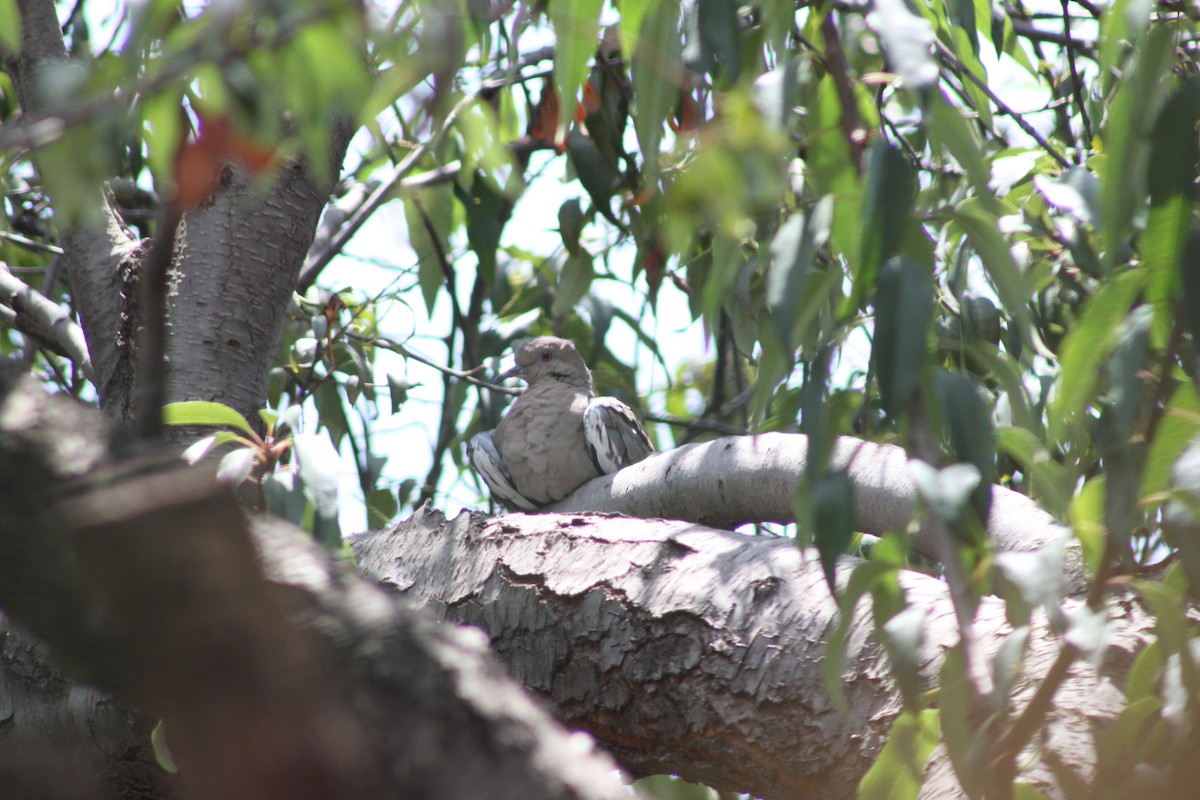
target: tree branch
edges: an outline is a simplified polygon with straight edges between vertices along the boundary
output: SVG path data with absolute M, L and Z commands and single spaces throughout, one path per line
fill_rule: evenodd
M 17 278 L 4 262 L 0 261 L 0 303 L 14 312 L 12 323 L 17 329 L 35 338 L 55 352 L 72 360 L 90 381 L 95 377 L 86 339 L 81 328 L 72 321 L 69 314 L 58 305 Z
M 728 437 L 660 453 L 616 473 L 593 480 L 547 510 L 557 512 L 592 511 L 686 520 L 727 528 L 754 522 L 793 522 L 795 493 L 807 464 L 807 437 L 800 434 L 767 433 L 752 436 Z M 879 534 L 906 527 L 912 518 L 918 496 L 908 473 L 908 455 L 902 448 L 840 436 L 833 446 L 830 469 L 847 469 L 854 488 L 857 527 L 863 532 Z M 1070 531 L 1024 495 L 993 485 L 988 530 L 999 550 L 1024 551 L 1039 550 Z M 1076 552 L 1069 548 L 1065 576 L 1070 591 L 1081 591 L 1086 585 L 1084 570 Z M 937 560 L 941 552 L 933 536 L 918 532 L 913 545 L 922 554 Z

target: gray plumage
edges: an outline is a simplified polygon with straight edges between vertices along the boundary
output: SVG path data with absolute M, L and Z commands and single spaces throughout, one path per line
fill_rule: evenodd
M 572 342 L 554 337 L 538 337 L 527 341 L 516 350 L 516 366 L 501 377 L 521 377 L 529 384 L 495 429 L 474 436 L 468 446 L 468 457 L 474 469 L 485 479 L 494 499 L 512 509 L 531 511 L 564 498 L 585 482 L 601 475 L 612 473 L 649 455 L 654 450 L 645 432 L 630 408 L 614 397 L 595 397 L 591 374 Z

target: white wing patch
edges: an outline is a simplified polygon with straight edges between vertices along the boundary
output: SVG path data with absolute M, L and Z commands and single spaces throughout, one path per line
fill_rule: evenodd
M 610 474 L 624 467 L 642 460 L 652 452 L 653 448 L 646 433 L 629 407 L 614 397 L 598 397 L 591 400 L 584 414 L 583 422 L 586 445 L 591 459 L 602 474 Z
M 467 446 L 468 461 L 488 486 L 493 499 L 510 508 L 533 512 L 539 506 L 518 492 L 502 458 L 495 446 L 492 436 L 492 431 L 486 431 L 473 436 Z

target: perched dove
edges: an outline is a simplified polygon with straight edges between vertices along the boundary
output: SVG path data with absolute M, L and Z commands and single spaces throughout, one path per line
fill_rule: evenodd
M 591 373 L 571 341 L 553 337 L 539 337 L 528 340 L 516 350 L 516 366 L 500 377 L 522 377 L 529 385 L 494 430 L 475 435 L 467 446 L 469 461 L 488 485 L 494 499 L 512 509 L 531 511 L 563 498 L 584 483 L 600 475 L 612 473 L 649 455 L 654 450 L 646 433 L 629 407 L 614 397 L 595 397 Z

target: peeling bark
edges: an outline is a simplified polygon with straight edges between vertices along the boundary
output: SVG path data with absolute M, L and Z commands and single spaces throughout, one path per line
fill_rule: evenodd
M 548 700 L 564 723 L 591 731 L 635 775 L 670 772 L 720 788 L 765 797 L 854 797 L 858 782 L 878 752 L 901 705 L 890 681 L 888 661 L 865 606 L 860 606 L 849 633 L 842 686 L 847 706 L 840 710 L 821 680 L 821 665 L 837 612 L 815 557 L 786 540 L 744 536 L 688 523 L 592 515 L 509 515 L 493 518 L 465 514 L 450 522 L 426 510 L 391 529 L 356 536 L 351 543 L 360 569 L 454 620 L 484 628 L 499 655 L 522 682 Z M 1108 723 L 1123 705 L 1118 686 L 1133 654 L 1147 642 L 1152 624 L 1137 605 L 1122 602 L 1111 608 L 1116 631 L 1104 673 L 1077 664 L 1059 696 L 1043 745 L 1046 755 L 1024 775 L 1054 797 L 1063 797 L 1062 782 L 1046 765 L 1054 758 L 1071 765 L 1086 782 L 1095 760 L 1092 725 Z M 927 610 L 921 673 L 928 686 L 935 686 L 943 652 L 957 641 L 957 622 L 943 582 L 911 572 L 901 578 L 909 603 Z M 1026 676 L 1013 695 L 1013 709 L 1022 708 L 1061 644 L 1041 619 L 1032 634 Z M 974 626 L 990 655 L 1008 631 L 1002 602 L 985 597 Z M 932 762 L 923 797 L 953 797 L 962 795 L 942 753 Z

